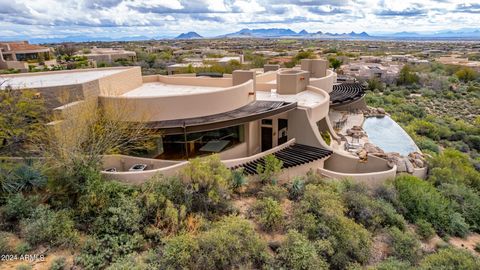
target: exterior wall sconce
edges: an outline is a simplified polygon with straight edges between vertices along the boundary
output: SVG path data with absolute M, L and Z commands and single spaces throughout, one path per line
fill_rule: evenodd
M 298 78 L 301 80 L 299 81 L 302 81 L 306 79 L 303 77 Z
M 255 94 L 255 92 L 249 92 L 248 95 L 250 96 L 254 96 Z

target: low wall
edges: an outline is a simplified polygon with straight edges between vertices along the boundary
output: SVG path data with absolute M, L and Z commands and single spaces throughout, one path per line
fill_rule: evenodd
M 143 184 L 154 176 L 158 174 L 164 175 L 164 176 L 168 177 L 176 175 L 181 169 L 185 167 L 189 163 L 186 161 L 180 163 L 166 167 L 157 169 L 137 172 L 108 172 L 102 171 L 101 173 L 106 179 L 118 181 L 124 183 L 138 185 Z
M 310 78 L 310 80 L 309 84 L 313 86 L 324 90 L 328 93 L 330 93 L 333 89 L 333 84 L 336 82 L 337 74 L 331 70 L 327 70 L 327 74 L 325 77 L 319 78 Z
M 338 179 L 350 178 L 356 182 L 365 184 L 370 187 L 377 187 L 386 181 L 386 180 L 395 178 L 396 174 L 396 165 L 392 168 L 388 167 L 387 161 L 377 157 L 372 156 L 368 156 L 368 162 L 359 162 L 358 158 L 347 156 L 339 153 L 335 153 L 324 162 L 324 167 L 319 169 L 319 173 L 326 177 Z
M 368 107 L 365 101 L 365 96 L 364 96 L 360 98 L 360 99 L 350 103 L 338 105 L 331 105 L 332 108 L 339 111 L 347 111 L 362 110 L 366 110 Z
M 139 97 L 111 96 L 100 96 L 99 99 L 101 105 L 111 108 L 116 108 L 120 110 L 127 110 L 131 113 L 126 117 L 125 121 L 134 121 L 138 122 L 153 121 L 161 121 L 173 119 L 181 119 L 205 116 L 224 112 L 236 109 L 246 105 L 252 101 L 254 97 L 248 94 L 253 91 L 253 83 L 251 80 L 242 84 L 219 90 L 215 90 L 203 93 L 198 93 L 185 95 L 169 96 L 143 96 Z M 211 78 L 202 78 L 206 80 Z
M 147 165 L 147 170 L 154 170 L 163 168 L 181 163 L 182 161 L 163 160 L 146 158 L 137 157 L 122 155 L 105 155 L 102 160 L 104 169 L 109 168 L 115 167 L 119 172 L 127 172 L 129 168 L 135 164 L 139 164 L 139 163 Z

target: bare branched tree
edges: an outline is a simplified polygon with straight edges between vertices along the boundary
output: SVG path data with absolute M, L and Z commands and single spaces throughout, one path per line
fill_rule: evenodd
M 155 144 L 154 141 L 159 135 L 147 129 L 145 121 L 131 122 L 125 121 L 129 113 L 136 108 L 131 108 L 125 103 L 117 103 L 114 105 L 105 105 L 98 107 L 96 97 L 92 99 L 74 102 L 63 106 L 61 112 L 57 113 L 54 120 L 49 125 L 44 147 L 44 151 L 47 158 L 53 164 L 57 164 L 63 167 L 73 168 L 77 166 L 87 166 L 91 168 L 99 168 L 102 160 L 102 155 L 116 153 L 127 153 L 132 150 L 153 148 Z

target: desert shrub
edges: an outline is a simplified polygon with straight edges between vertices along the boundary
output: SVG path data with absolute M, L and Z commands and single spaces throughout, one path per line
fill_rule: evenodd
M 3 254 L 11 254 L 13 253 L 12 250 L 13 249 L 10 244 L 9 239 L 9 234 L 5 232 L 0 232 L 0 255 Z
M 129 254 L 140 249 L 144 242 L 143 237 L 137 233 L 129 234 L 110 235 L 106 234 L 90 237 L 87 239 L 82 247 L 80 255 L 76 259 L 76 264 L 80 265 L 85 269 L 102 269 L 108 266 L 108 265 Z
M 15 267 L 17 268 L 14 269 L 19 270 L 31 270 L 33 269 L 32 265 L 28 264 L 21 264 Z
M 0 192 L 13 194 L 12 193 L 24 192 L 42 188 L 46 185 L 47 181 L 46 177 L 36 168 L 33 167 L 26 164 L 0 164 Z
M 270 197 L 266 197 L 257 201 L 254 206 L 253 211 L 257 221 L 265 231 L 272 231 L 277 230 L 281 228 L 283 224 L 283 211 L 281 206 L 279 202 Z
M 405 221 L 403 217 L 395 211 L 392 205 L 384 201 L 373 200 L 371 196 L 353 191 L 348 191 L 343 194 L 344 200 L 347 207 L 347 215 L 370 230 L 374 231 L 384 227 L 396 226 L 402 229 L 405 227 Z
M 256 169 L 258 173 L 260 179 L 262 183 L 265 183 L 269 182 L 273 184 L 276 184 L 277 180 L 276 178 L 281 171 L 283 166 L 283 162 L 275 157 L 273 154 L 270 154 L 264 157 L 265 163 L 266 164 L 258 164 Z
M 415 140 L 418 147 L 422 150 L 427 150 L 435 153 L 439 153 L 439 146 L 432 140 L 431 139 L 422 137 L 416 140 Z
M 423 219 L 431 223 L 436 230 L 441 235 L 450 234 L 463 236 L 468 230 L 468 226 L 460 215 L 454 211 L 449 200 L 446 198 L 429 183 L 421 180 L 413 176 L 407 175 L 402 175 L 397 177 L 394 183 L 399 195 L 399 199 L 404 208 L 407 210 L 404 216 L 413 223 L 418 219 Z
M 305 190 L 305 183 L 304 179 L 299 177 L 295 177 L 292 182 L 288 187 L 289 197 L 292 200 L 298 200 L 304 194 Z
M 182 172 L 182 179 L 186 187 L 186 194 L 191 195 L 191 209 L 195 212 L 201 212 L 205 214 L 223 214 L 228 212 L 231 210 L 228 198 L 230 196 L 229 185 L 229 179 L 231 179 L 231 171 L 221 162 L 219 156 L 213 155 L 203 159 L 197 158 L 190 161 L 190 162 Z
M 16 254 L 25 254 L 32 249 L 30 245 L 28 243 L 24 242 L 21 242 L 17 244 L 14 249 Z
M 268 259 L 268 255 L 266 251 L 266 245 L 259 237 L 254 230 L 249 222 L 238 217 L 229 216 L 224 218 L 220 221 L 215 223 L 211 229 L 199 235 L 197 239 L 200 252 L 197 256 L 196 267 L 200 269 L 217 269 L 242 268 L 257 268 L 265 264 Z
M 141 223 L 142 218 L 141 211 L 136 202 L 133 198 L 128 197 L 125 195 L 121 194 L 115 201 L 110 202 L 110 206 L 101 213 L 96 219 L 93 225 L 94 231 L 98 233 L 116 234 L 125 232 L 126 233 L 131 233 L 139 231 Z
M 310 242 L 305 236 L 298 232 L 294 230 L 290 230 L 287 235 L 285 240 L 282 244 L 279 250 L 277 258 L 278 260 L 279 266 L 285 269 L 299 270 L 318 269 L 329 269 L 329 266 L 325 259 L 318 254 L 315 245 Z
M 107 267 L 106 270 L 138 270 L 153 269 L 157 269 L 145 262 L 143 260 L 142 256 L 137 253 L 132 253 L 119 259 Z
M 64 257 L 56 257 L 52 262 L 49 268 L 49 270 L 64 270 L 66 267 L 66 258 Z
M 309 184 L 306 187 L 305 193 L 303 197 L 294 207 L 293 219 L 291 227 L 305 234 L 309 239 L 314 240 L 325 239 L 330 241 L 334 253 L 327 259 L 334 268 L 344 268 L 351 263 L 357 262 L 362 264 L 366 263 L 369 257 L 372 242 L 370 233 L 361 225 L 356 223 L 345 216 L 346 209 L 339 194 L 334 191 L 329 185 L 318 186 Z
M 480 269 L 480 260 L 475 256 L 466 251 L 454 248 L 443 248 L 438 251 L 423 258 L 419 265 L 419 269 L 424 270 L 436 270 L 440 269 L 445 270 L 455 270 L 459 269 L 466 270 L 471 270 Z
M 230 182 L 230 186 L 233 190 L 237 190 L 247 185 L 248 181 L 247 182 L 247 177 L 244 173 L 243 168 L 239 169 L 237 169 L 232 171 L 231 181 Z
M 282 202 L 287 196 L 287 190 L 284 188 L 280 186 L 267 184 L 268 185 L 263 186 L 259 194 L 261 198 L 271 198 L 279 202 Z
M 71 218 L 69 213 L 63 210 L 59 211 L 54 211 L 43 205 L 39 205 L 29 218 L 21 220 L 22 235 L 24 236 L 27 242 L 33 245 L 41 244 L 45 244 L 53 246 L 75 245 L 78 239 L 78 233 L 75 228 L 75 223 Z
M 432 170 L 433 171 L 428 180 L 437 186 L 443 183 L 448 183 L 463 184 L 474 188 L 480 191 L 480 172 L 476 171 L 472 163 L 469 158 L 469 156 L 456 150 L 450 149 L 445 149 L 445 150 L 429 159 L 429 164 Z
M 418 219 L 415 223 L 416 227 L 416 232 L 422 239 L 427 240 L 431 238 L 435 235 L 435 231 L 432 225 L 427 221 L 422 219 Z
M 420 244 L 418 240 L 415 235 L 407 231 L 403 232 L 397 228 L 393 226 L 388 232 L 390 240 L 391 256 L 403 261 L 407 261 L 413 264 L 417 262 L 421 255 Z
M 371 270 L 408 270 L 412 269 L 409 262 L 399 260 L 395 258 L 391 257 L 388 258 L 380 262 L 373 267 L 369 267 L 366 269 Z
M 465 221 L 469 224 L 470 228 L 475 231 L 480 231 L 480 196 L 478 192 L 462 184 L 458 185 L 452 184 L 443 184 L 438 188 L 443 195 L 448 198 L 453 202 L 453 208 L 464 217 Z
M 182 234 L 166 240 L 165 245 L 162 251 L 162 256 L 160 259 L 161 269 L 191 269 L 195 268 L 197 257 L 199 255 L 199 251 L 198 240 L 191 235 L 187 234 Z
M 29 217 L 33 212 L 35 208 L 38 203 L 38 197 L 34 196 L 28 196 L 30 197 L 25 196 L 21 193 L 16 193 L 16 194 L 8 196 L 6 199 L 5 205 L 2 208 L 2 215 L 5 221 L 12 222 L 18 221 L 18 220 Z

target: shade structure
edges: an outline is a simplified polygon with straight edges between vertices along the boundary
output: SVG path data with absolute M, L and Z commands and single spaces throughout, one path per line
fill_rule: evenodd
M 185 133 L 206 131 L 243 124 L 253 121 L 272 116 L 295 109 L 297 106 L 297 102 L 269 101 L 259 101 L 257 100 L 237 109 L 217 114 L 192 118 L 168 120 L 151 122 L 147 124 L 147 128 L 161 130 L 166 134 L 181 134 Z
M 316 147 L 296 143 L 273 153 L 275 157 L 283 162 L 282 168 L 285 169 L 310 163 L 311 162 L 329 157 L 333 152 L 327 149 Z M 245 175 L 254 175 L 258 174 L 257 170 L 257 166 L 260 164 L 265 165 L 265 159 L 266 158 L 263 157 L 235 166 L 231 168 L 233 170 L 243 168 Z
M 331 104 L 335 106 L 336 105 L 342 105 L 350 103 L 358 100 L 365 95 L 365 85 L 358 83 L 343 83 L 341 84 L 333 85 L 333 89 L 330 95 Z

